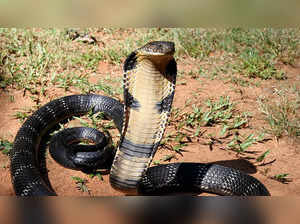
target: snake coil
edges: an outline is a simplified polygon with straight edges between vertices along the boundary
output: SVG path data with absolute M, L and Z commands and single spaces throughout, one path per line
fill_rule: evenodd
M 116 151 L 112 149 L 106 137 L 95 130 L 82 128 L 76 129 L 67 129 L 55 135 L 52 139 L 50 145 L 51 155 L 64 166 L 75 169 L 88 170 L 92 167 L 101 167 L 110 169 L 110 182 L 112 187 L 119 190 L 136 194 L 155 195 L 177 192 L 204 191 L 224 195 L 270 195 L 267 189 L 257 179 L 237 170 L 214 164 L 188 163 L 174 163 L 149 167 L 163 135 L 166 126 L 174 96 L 177 68 L 176 62 L 173 56 L 175 49 L 174 43 L 165 41 L 154 41 L 132 52 L 127 58 L 124 64 L 124 105 L 112 98 L 99 95 L 73 95 L 64 97 L 51 101 L 32 114 L 25 122 L 17 133 L 10 155 L 11 163 L 11 173 L 12 181 L 16 195 L 25 196 L 56 195 L 48 178 L 45 160 L 45 153 L 51 133 L 58 128 L 60 123 L 64 123 L 74 116 L 81 116 L 90 112 L 94 113 L 101 112 L 113 120 L 121 134 L 120 143 Z M 93 151 L 85 152 L 85 147 L 74 143 L 79 139 L 89 139 L 95 142 L 95 146 L 84 146 L 93 148 Z M 98 146 L 102 147 L 102 150 L 97 150 Z M 63 149 L 55 152 L 56 148 Z

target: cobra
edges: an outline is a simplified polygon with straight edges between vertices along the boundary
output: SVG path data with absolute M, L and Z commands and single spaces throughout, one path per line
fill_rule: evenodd
M 223 195 L 270 195 L 265 186 L 256 179 L 238 170 L 214 164 L 190 163 L 173 163 L 150 167 L 150 164 L 163 136 L 172 105 L 175 89 L 177 66 L 174 57 L 175 47 L 173 42 L 163 41 L 154 41 L 132 52 L 125 61 L 124 66 L 123 86 L 124 90 L 124 105 L 115 99 L 106 96 L 96 95 L 71 95 L 54 100 L 41 107 L 28 118 L 17 133 L 10 155 L 11 163 L 11 173 L 12 181 L 16 195 L 27 196 L 56 195 L 48 178 L 45 160 L 45 153 L 50 134 L 59 127 L 59 123 L 64 123 L 74 116 L 80 116 L 92 111 L 92 113 L 102 112 L 113 120 L 121 135 L 118 148 L 116 152 L 109 147 L 105 147 L 100 153 L 102 157 L 97 161 L 88 154 L 79 152 L 74 160 L 66 161 L 64 165 L 76 168 L 77 165 L 89 163 L 110 167 L 110 183 L 113 188 L 132 194 L 157 195 L 176 192 L 205 191 Z M 58 133 L 53 144 L 59 147 L 63 139 L 67 141 L 74 141 L 73 137 L 78 138 L 87 138 L 92 135 L 99 136 L 93 131 L 86 131 L 85 128 L 76 130 L 65 130 L 64 134 Z M 64 151 L 50 153 L 61 159 L 71 159 Z M 105 139 L 105 135 L 97 138 Z

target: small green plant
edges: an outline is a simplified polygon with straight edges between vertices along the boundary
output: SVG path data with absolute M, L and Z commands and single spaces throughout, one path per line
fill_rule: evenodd
M 77 189 L 82 190 L 80 191 L 85 192 L 90 193 L 90 192 L 87 186 L 86 185 L 87 181 L 88 182 L 87 180 L 76 176 L 75 176 L 70 177 L 74 180 L 77 186 Z
M 265 130 L 268 132 L 279 138 L 286 134 L 289 136 L 293 136 L 295 137 L 300 136 L 300 116 L 298 111 L 300 106 L 295 101 L 291 101 L 283 94 L 277 102 L 269 102 L 268 100 L 260 98 L 258 101 L 260 111 L 264 114 L 265 118 L 270 127 Z
M 25 122 L 23 121 L 28 118 L 29 114 L 27 112 L 23 112 L 19 111 L 17 112 L 16 112 L 14 116 L 16 117 L 14 118 L 17 118 L 21 123 Z
M 286 177 L 290 174 L 284 173 L 283 174 L 279 174 L 275 175 L 272 177 L 271 178 L 282 183 L 286 184 L 293 181 L 292 180 L 292 179 Z
M 232 119 L 224 124 L 223 125 L 222 129 L 220 133 L 221 135 L 225 135 L 225 133 L 229 130 L 238 129 L 248 124 L 248 118 L 249 114 L 248 113 L 244 113 L 241 115 L 237 115 L 232 121 Z
M 250 78 L 255 78 L 257 77 L 263 79 L 269 79 L 273 77 L 277 79 L 285 79 L 286 77 L 283 71 L 278 71 L 275 67 L 275 63 L 271 54 L 265 54 L 261 55 L 257 48 L 247 48 L 241 53 L 240 57 L 240 61 L 241 61 L 236 68 L 237 68 L 239 72 Z
M 87 69 L 91 70 L 92 72 L 96 72 L 97 66 L 99 62 L 100 61 L 104 59 L 104 56 L 102 52 L 98 49 L 97 51 L 93 50 L 91 50 L 88 52 L 81 53 L 79 56 L 72 58 L 72 62 L 76 65 L 84 66 Z
M 178 132 L 170 134 L 168 134 L 164 137 L 160 143 L 160 145 L 170 150 L 172 150 L 176 152 L 177 153 L 181 154 L 181 151 L 182 153 L 184 147 L 187 146 L 187 142 L 189 142 L 188 137 L 188 135 L 180 131 L 178 131 Z M 174 142 L 176 143 L 171 145 L 172 142 Z
M 174 140 L 176 143 L 173 147 L 172 145 L 172 149 L 176 152 L 180 154 L 183 149 L 183 147 L 187 146 L 186 142 L 187 141 L 183 139 L 186 139 L 187 135 L 186 134 L 179 131 L 176 135 L 174 139 Z
M 94 177 L 99 177 L 97 178 L 101 181 L 103 181 L 103 177 L 101 173 L 102 172 L 96 172 L 89 174 L 89 176 L 92 180 Z
M 233 103 L 230 102 L 230 98 L 221 96 L 219 99 L 219 101 L 215 102 L 211 100 L 210 99 L 206 101 L 206 104 L 208 108 L 206 111 L 203 108 L 192 105 L 193 109 L 192 113 L 187 114 L 186 121 L 186 125 L 191 127 L 204 126 L 211 126 L 214 124 L 227 122 L 228 120 L 232 118 L 233 114 Z
M 114 96 L 116 92 L 113 87 L 107 84 L 106 84 L 101 80 L 100 79 L 96 85 L 94 85 L 95 90 L 100 91 L 100 90 L 104 92 L 105 93 L 110 96 Z
M 170 161 L 173 159 L 176 159 L 176 155 L 174 154 L 170 154 L 163 157 L 163 158 L 157 161 L 153 161 L 154 166 L 155 165 L 159 165 L 163 162 Z
M 117 65 L 121 64 L 122 60 L 122 55 L 120 53 L 120 49 L 109 49 L 105 52 L 107 56 L 110 61 Z
M 236 85 L 245 87 L 250 85 L 250 82 L 247 80 L 238 76 L 234 75 L 230 75 L 227 79 L 228 79 L 228 81 Z
M 53 85 L 57 85 L 58 88 L 61 88 L 65 90 L 66 91 L 68 91 L 72 86 L 77 87 L 82 90 L 86 89 L 86 88 L 88 89 L 90 84 L 89 83 L 87 77 L 84 75 L 78 75 L 69 73 L 65 74 L 66 73 L 60 73 L 62 74 L 57 74 L 51 78 L 51 81 Z
M 209 108 L 209 110 L 203 114 L 203 118 L 202 119 L 204 122 L 205 126 L 210 126 L 215 123 L 221 123 L 226 121 L 231 118 L 232 118 L 233 108 L 233 103 L 230 102 L 230 98 L 228 96 L 226 97 L 221 96 L 217 102 L 214 102 L 210 100 L 209 99 L 206 103 Z
M 13 144 L 14 143 L 12 143 L 7 140 L 0 140 L 0 152 L 1 150 L 3 154 L 8 155 L 9 155 L 11 148 L 12 150 Z
M 193 112 L 187 115 L 186 121 L 186 125 L 189 126 L 193 127 L 200 123 L 202 121 L 203 111 L 202 113 L 202 108 L 197 107 L 194 105 L 192 105 L 193 108 Z
M 250 134 L 246 136 L 240 136 L 240 135 L 236 133 L 234 137 L 227 145 L 228 148 L 235 151 L 239 153 L 241 153 L 245 152 L 245 150 L 253 144 L 257 142 L 263 141 L 264 137 L 264 133 L 256 137 L 255 136 L 254 134 Z
M 88 112 L 87 117 L 86 119 L 79 117 L 74 116 L 75 119 L 80 121 L 80 124 L 86 127 L 92 127 L 90 128 L 100 129 L 100 128 L 105 132 L 110 129 L 111 129 L 115 128 L 115 124 L 114 126 L 113 121 L 104 121 L 107 120 L 104 113 L 103 112 L 93 113 L 92 109 L 91 111 Z
M 186 145 L 187 147 L 187 144 L 185 143 L 179 143 L 181 144 L 177 144 L 172 147 L 173 150 L 178 153 L 182 153 L 181 152 Z
M 261 162 L 264 161 L 267 156 L 270 152 L 269 148 L 267 151 L 266 151 L 262 154 L 256 159 L 257 162 Z

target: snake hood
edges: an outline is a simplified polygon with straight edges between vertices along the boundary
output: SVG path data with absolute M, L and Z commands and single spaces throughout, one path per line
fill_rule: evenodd
M 171 69 L 173 69 L 172 74 L 176 74 L 177 73 L 176 68 L 176 63 L 173 56 L 175 52 L 175 46 L 173 42 L 163 41 L 152 41 L 154 42 L 150 42 L 142 47 L 139 48 L 132 52 L 127 58 L 124 63 L 124 67 L 123 69 L 125 73 L 132 70 L 137 68 L 137 64 L 138 65 L 143 61 L 147 61 L 151 63 L 155 66 L 156 71 L 158 71 L 163 74 L 167 71 L 171 71 Z M 170 62 L 174 62 L 172 63 L 170 65 Z M 169 68 L 167 67 L 169 64 Z

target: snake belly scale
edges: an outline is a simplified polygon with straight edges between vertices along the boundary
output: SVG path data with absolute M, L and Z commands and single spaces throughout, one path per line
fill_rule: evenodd
M 177 70 L 176 62 L 173 56 L 175 49 L 174 43 L 165 41 L 154 41 L 132 52 L 125 61 L 123 81 L 124 93 L 124 105 L 115 99 L 99 95 L 75 95 L 63 97 L 52 101 L 43 106 L 28 118 L 17 133 L 13 148 L 10 153 L 12 182 L 17 195 L 25 196 L 56 195 L 49 181 L 45 161 L 45 151 L 51 133 L 59 127 L 59 123 L 64 123 L 74 116 L 81 116 L 92 111 L 93 113 L 102 112 L 113 120 L 121 135 L 120 141 L 117 151 L 110 152 L 108 147 L 100 154 L 104 156 L 102 164 L 110 164 L 105 159 L 113 160 L 110 169 L 110 184 L 115 189 L 133 194 L 143 194 L 156 195 L 175 192 L 206 191 L 222 195 L 269 195 L 268 190 L 256 179 L 246 174 L 234 169 L 213 164 L 189 163 L 178 163 L 149 167 L 153 157 L 158 147 L 164 133 L 174 96 Z M 63 152 L 53 152 L 61 155 L 56 156 L 64 159 L 68 157 Z M 85 157 L 84 153 L 80 152 L 80 164 Z M 64 162 L 72 167 L 76 166 L 75 162 Z M 94 161 L 89 153 L 89 161 Z M 67 134 L 78 132 L 71 130 Z M 66 137 L 63 139 L 74 139 Z

